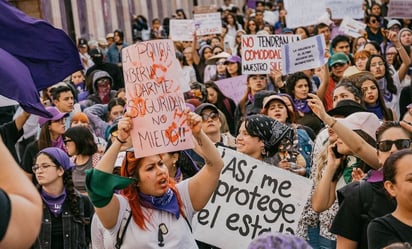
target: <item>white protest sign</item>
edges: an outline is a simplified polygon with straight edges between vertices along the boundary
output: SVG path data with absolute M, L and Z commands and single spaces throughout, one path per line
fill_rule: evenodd
M 225 79 L 219 80 L 215 82 L 219 89 L 228 97 L 235 101 L 234 102 L 238 104 L 243 96 L 245 95 L 247 88 L 247 75 L 239 75 L 241 76 L 232 77 Z
M 193 35 L 195 31 L 195 27 L 194 20 L 192 19 L 173 19 L 171 20 L 170 21 L 170 36 L 173 41 L 192 41 L 193 39 Z
M 339 30 L 343 32 L 347 35 L 357 38 L 357 37 L 361 36 L 361 32 L 365 30 L 366 26 L 366 24 L 355 20 L 350 17 L 344 17 L 344 18 L 340 25 Z
M 180 66 L 178 60 L 176 59 L 173 41 L 166 39 L 139 42 L 122 50 L 123 69 L 127 100 L 127 110 L 132 117 L 133 127 L 131 134 L 136 158 L 162 153 L 181 150 L 194 147 L 190 128 L 188 127 L 186 115 L 184 113 L 186 106 L 180 82 L 181 76 L 178 74 Z
M 287 27 L 290 28 L 296 28 L 296 27 L 312 25 L 317 23 L 317 19 L 326 11 L 326 5 L 324 0 L 319 1 L 307 0 L 284 0 L 284 5 L 287 12 L 286 19 Z
M 269 74 L 271 70 L 281 70 L 281 63 L 282 59 L 281 54 L 281 48 L 286 44 L 294 42 L 300 39 L 300 35 L 242 35 L 242 74 Z
M 364 12 L 362 8 L 362 1 L 358 0 L 327 0 L 326 5 L 326 7 L 330 8 L 332 12 L 332 18 L 335 19 L 342 19 L 346 16 L 356 19 L 359 19 L 364 17 Z
M 224 161 L 224 166 L 216 189 L 205 208 L 198 212 L 192 221 L 194 235 L 197 240 L 225 249 L 245 249 L 251 241 L 263 232 L 274 232 L 295 233 L 298 221 L 311 189 L 311 183 L 309 179 L 279 168 L 230 149 L 218 147 Z
M 218 12 L 214 13 L 210 13 L 194 14 L 194 18 L 196 33 L 199 36 L 210 34 L 221 34 L 222 30 L 222 25 L 221 14 Z
M 388 10 L 387 17 L 392 18 L 401 18 L 410 19 L 412 16 L 412 1 L 410 0 L 391 0 L 388 5 Z
M 285 45 L 282 50 L 282 61 L 283 65 L 282 70 L 282 74 L 288 74 L 308 69 L 319 67 L 325 64 L 327 61 L 324 56 L 324 52 L 326 47 L 325 40 L 323 35 L 318 35 L 297 42 Z

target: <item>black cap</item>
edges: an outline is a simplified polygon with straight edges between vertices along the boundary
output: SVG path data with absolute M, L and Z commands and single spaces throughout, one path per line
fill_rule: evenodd
M 357 112 L 366 112 L 367 110 L 360 104 L 352 100 L 348 99 L 344 99 L 344 100 L 339 101 L 336 106 L 336 107 L 327 112 L 329 115 L 334 116 L 340 116 L 345 117 Z
M 88 45 L 88 41 L 84 38 L 79 38 L 78 41 L 78 47 L 87 47 Z
M 215 105 L 208 103 L 203 103 L 197 107 L 196 108 L 194 112 L 199 115 L 204 111 L 202 110 L 209 109 L 210 109 L 216 112 L 217 113 L 218 113 L 218 109 Z
M 95 49 L 97 48 L 93 49 L 89 52 L 90 56 L 94 58 L 98 58 L 103 57 L 103 55 L 100 50 L 101 49 Z

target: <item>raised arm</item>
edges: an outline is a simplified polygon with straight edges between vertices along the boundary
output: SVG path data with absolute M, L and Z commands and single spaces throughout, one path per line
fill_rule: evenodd
M 333 181 L 333 177 L 341 162 L 341 159 L 336 158 L 332 150 L 333 145 L 329 145 L 328 148 L 327 164 L 324 172 L 320 180 L 313 193 L 311 201 L 313 210 L 317 212 L 321 212 L 327 210 L 331 206 L 332 206 L 335 200 L 336 196 L 336 187 L 337 181 Z
M 9 223 L 4 237 L 0 242 L 0 248 L 29 248 L 37 237 L 40 230 L 42 215 L 42 201 L 38 192 L 31 181 L 25 176 L 23 172 L 13 158 L 0 137 L 0 152 L 2 156 L 0 158 L 0 187 L 9 197 L 11 210 Z M 5 210 L 0 211 L 5 213 Z
M 191 200 L 193 206 L 196 211 L 200 210 L 206 205 L 217 185 L 220 175 L 222 169 L 224 164 L 219 152 L 213 143 L 201 129 L 201 117 L 194 113 L 188 113 L 188 122 L 192 130 L 192 133 L 196 143 L 203 153 L 205 161 L 204 167 L 195 175 L 189 180 L 189 192 Z
M 114 141 L 110 147 L 105 153 L 95 168 L 93 175 L 89 178 L 86 179 L 89 195 L 95 207 L 95 212 L 98 216 L 103 226 L 108 229 L 113 228 L 116 224 L 120 206 L 117 198 L 113 194 L 116 185 L 121 184 L 122 178 L 114 175 L 108 175 L 112 174 L 115 162 L 120 149 L 124 143 L 129 142 L 130 130 L 132 126 L 132 122 L 130 117 L 126 116 L 120 120 L 118 124 L 118 137 Z M 95 191 L 97 190 L 101 193 L 105 191 L 105 199 L 111 201 L 105 201 L 104 204 L 97 204 L 95 196 L 91 191 Z M 97 189 L 95 188 L 102 186 L 98 184 L 98 180 L 109 180 L 105 183 L 106 189 Z M 109 183 L 114 187 L 108 187 Z
M 321 82 L 319 87 L 317 91 L 317 96 L 323 101 L 325 96 L 326 90 L 329 83 L 329 79 L 330 75 L 329 70 L 328 63 L 325 63 L 322 67 L 322 76 L 320 80 Z M 327 51 L 325 51 L 325 58 L 327 58 L 327 60 L 330 56 L 329 52 Z
M 348 145 L 352 152 L 356 154 L 360 158 L 370 166 L 376 169 L 380 167 L 376 153 L 376 149 L 370 145 L 356 133 L 343 125 L 339 121 L 332 117 L 327 114 L 324 108 L 323 104 L 317 95 L 313 94 L 309 94 L 310 98 L 308 101 L 310 107 L 315 114 L 336 133 L 343 142 Z
M 389 31 L 388 35 L 387 33 L 387 38 L 391 41 L 392 41 L 395 47 L 398 51 L 402 61 L 402 63 L 399 69 L 398 70 L 398 74 L 400 81 L 402 81 L 406 75 L 410 64 L 411 64 L 411 59 L 410 57 L 401 43 L 398 38 L 397 33 L 393 31 Z

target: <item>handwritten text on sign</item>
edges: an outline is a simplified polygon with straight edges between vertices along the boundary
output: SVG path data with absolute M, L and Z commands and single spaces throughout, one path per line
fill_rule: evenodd
M 325 64 L 326 60 L 324 56 L 324 52 L 326 47 L 324 38 L 324 34 L 312 37 L 293 43 L 285 45 L 282 49 L 283 66 L 282 70 L 282 74 L 288 74 L 296 72 L 314 68 L 319 67 Z
M 219 148 L 225 165 L 220 177 L 218 185 L 207 206 L 196 215 L 193 220 L 195 239 L 223 248 L 246 248 L 250 241 L 263 232 L 284 232 L 293 234 L 296 230 L 298 219 L 302 212 L 311 188 L 309 179 L 300 176 L 229 149 Z
M 300 40 L 300 35 L 242 35 L 242 74 L 269 74 L 271 70 L 281 70 L 281 49 L 284 45 L 295 41 Z
M 124 76 L 125 80 L 127 103 L 127 109 L 133 118 L 133 122 L 132 139 L 136 157 L 141 157 L 161 153 L 191 148 L 192 144 L 191 133 L 188 127 L 186 117 L 183 113 L 186 107 L 184 98 L 180 88 L 179 78 L 181 77 L 175 73 L 179 71 L 179 65 L 176 59 L 172 40 L 154 40 L 146 42 L 139 42 L 122 50 Z

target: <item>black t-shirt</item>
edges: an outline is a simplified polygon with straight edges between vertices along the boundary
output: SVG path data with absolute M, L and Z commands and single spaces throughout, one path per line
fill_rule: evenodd
M 339 209 L 333 221 L 332 226 L 330 231 L 335 234 L 350 240 L 358 242 L 358 248 L 364 249 L 368 248 L 367 243 L 367 224 L 374 218 L 381 217 L 394 211 L 396 204 L 387 194 L 383 186 L 383 182 L 367 183 L 365 184 L 371 184 L 373 196 L 372 201 L 369 205 L 370 207 L 368 212 L 363 211 L 363 205 L 366 200 L 361 200 L 360 193 L 360 182 L 353 182 L 338 190 Z
M 0 241 L 2 240 L 7 230 L 9 224 L 11 213 L 11 211 L 10 200 L 7 194 L 1 188 L 0 191 L 0 206 L 1 210 L 0 215 Z
M 403 223 L 390 214 L 386 215 L 386 216 L 374 219 L 369 225 L 367 230 L 368 236 L 368 245 L 369 249 L 380 249 L 393 243 L 400 242 L 408 242 L 412 245 L 412 226 L 409 226 Z

